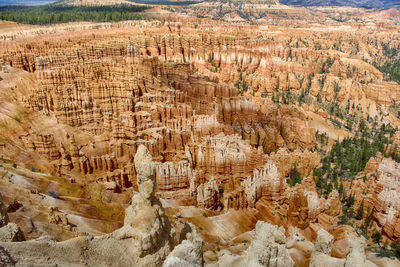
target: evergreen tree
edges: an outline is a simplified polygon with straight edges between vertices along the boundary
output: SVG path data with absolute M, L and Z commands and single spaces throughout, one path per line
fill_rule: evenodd
M 382 240 L 382 235 L 379 231 L 375 230 L 371 237 L 372 237 L 372 240 L 380 246 L 381 246 L 380 243 Z
M 364 215 L 364 200 L 362 200 L 361 204 L 358 210 L 355 218 L 358 220 L 359 220 L 363 219 Z

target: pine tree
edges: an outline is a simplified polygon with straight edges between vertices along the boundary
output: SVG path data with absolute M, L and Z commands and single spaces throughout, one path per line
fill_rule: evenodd
M 355 201 L 355 197 L 353 193 L 352 195 L 351 192 L 349 196 L 347 199 L 347 203 L 348 207 L 349 207 L 353 206 Z
M 343 182 L 340 182 L 339 188 L 338 191 L 340 196 L 342 196 L 344 191 L 344 187 Z
M 379 231 L 375 230 L 371 237 L 372 237 L 372 240 L 380 246 L 381 246 L 380 243 L 382 239 L 382 235 Z
M 362 200 L 361 204 L 358 210 L 355 218 L 358 220 L 359 220 L 363 219 L 364 213 L 364 200 Z

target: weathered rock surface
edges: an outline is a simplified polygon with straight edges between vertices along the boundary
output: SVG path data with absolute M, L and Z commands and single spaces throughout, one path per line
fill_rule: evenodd
M 370 159 L 367 163 L 365 168 L 364 171 L 365 174 L 370 174 L 375 172 L 378 170 L 379 166 L 383 159 L 383 156 L 379 151 L 376 156 L 371 158 Z
M 207 209 L 211 209 L 213 210 L 217 209 L 220 202 L 219 199 L 219 192 L 218 187 L 214 178 L 211 178 L 209 182 L 202 184 L 198 187 L 197 188 L 197 203 L 198 205 Z
M 359 238 L 354 239 L 351 241 L 350 252 L 346 258 L 346 260 L 344 266 L 347 267 L 356 267 L 360 266 L 373 267 L 377 267 L 377 265 L 368 260 L 367 259 L 365 253 L 365 238 L 361 237 L 357 237 Z
M 331 253 L 334 237 L 328 233 L 328 232 L 323 229 L 319 229 L 317 233 L 317 238 L 315 242 L 315 250 L 318 252 L 324 253 L 325 254 L 330 255 Z
M 267 220 L 287 228 L 295 227 L 311 240 L 318 228 L 333 229 L 341 212 L 339 194 L 335 190 L 325 199 L 319 197 L 313 179 L 308 177 L 320 163 L 319 152 L 329 149 L 331 142 L 350 135 L 357 123 L 335 130 L 336 125 L 363 118 L 400 125 L 392 110 L 400 101 L 400 87 L 370 63 L 375 59 L 386 60 L 382 52 L 398 48 L 398 23 L 391 19 L 375 21 L 366 10 L 326 9 L 307 9 L 277 5 L 277 1 L 233 1 L 205 2 L 185 7 L 168 7 L 178 14 L 161 16 L 153 20 L 112 23 L 76 23 L 42 27 L 18 25 L 12 31 L 2 24 L 0 28 L 1 45 L 0 50 L 0 124 L 5 130 L 0 132 L 0 153 L 8 169 L 14 168 L 22 175 L 2 178 L 1 190 L 11 183 L 33 191 L 22 195 L 24 207 L 9 217 L 19 218 L 30 232 L 47 220 L 47 207 L 63 203 L 78 207 L 87 216 L 65 213 L 63 207 L 53 211 L 48 229 L 55 232 L 76 224 L 77 236 L 92 226 L 87 221 L 98 219 L 111 224 L 123 221 L 98 203 L 124 204 L 132 197 L 132 205 L 127 209 L 124 229 L 102 237 L 83 237 L 70 243 L 54 244 L 55 256 L 59 245 L 82 243 L 70 252 L 85 264 L 102 248 L 105 239 L 122 251 L 124 246 L 114 239 L 121 238 L 134 253 L 150 260 L 160 263 L 172 246 L 168 238 L 170 231 L 162 206 L 153 195 L 163 200 L 173 220 L 193 220 L 204 226 L 202 233 L 216 243 L 231 242 L 233 233 L 239 234 L 253 229 L 258 220 Z M 357 192 L 356 207 L 362 194 L 366 205 L 377 207 L 376 219 L 384 234 L 393 240 L 399 237 L 399 216 L 395 184 L 396 170 L 385 177 L 383 168 L 373 183 L 353 182 Z M 24 210 L 35 214 L 28 202 L 40 198 L 46 210 L 45 216 L 25 217 Z M 286 180 L 294 166 L 304 178 L 300 185 L 289 187 Z M 44 196 L 39 189 L 61 189 L 60 199 Z M 381 164 L 379 156 L 368 164 L 365 172 L 373 173 Z M 179 257 L 196 249 L 186 242 L 176 253 Z M 330 140 L 321 148 L 319 138 L 321 131 L 328 134 Z M 345 258 L 348 248 L 346 243 L 339 255 Z M 217 23 L 202 16 L 224 19 Z M 132 157 L 136 154 L 143 159 L 143 165 Z M 72 183 L 61 186 L 60 177 Z M 106 261 L 119 263 L 108 254 Z M 40 173 L 48 177 L 39 181 Z M 158 162 L 151 164 L 150 155 Z
M 308 149 L 303 152 L 301 150 L 297 150 L 290 152 L 285 148 L 280 148 L 278 151 L 269 155 L 269 159 L 275 162 L 278 167 L 279 172 L 283 177 L 288 177 L 290 173 L 294 168 L 303 176 L 308 176 L 311 172 L 314 169 L 318 166 L 320 162 L 320 158 L 317 152 L 310 152 Z
M 66 215 L 66 214 L 63 213 L 59 211 L 60 210 L 56 207 L 50 207 L 49 216 L 49 223 L 56 224 L 60 224 L 65 226 L 68 225 L 68 219 Z
M 138 177 L 138 187 L 140 191 L 132 199 L 132 203 L 127 209 L 123 227 L 110 234 L 94 237 L 80 237 L 59 243 L 54 241 L 38 240 L 16 243 L 1 242 L 1 246 L 5 248 L 13 259 L 17 262 L 17 266 L 23 266 L 27 264 L 40 265 L 45 264 L 102 266 L 100 265 L 117 266 L 160 266 L 172 249 L 174 245 L 172 229 L 159 201 L 154 198 L 155 180 L 154 176 L 155 170 L 154 163 L 148 151 L 144 146 L 140 146 L 135 157 L 135 166 Z
M 2 196 L 0 193 L 0 242 L 15 242 L 24 240 L 24 236 L 19 227 L 17 224 L 9 222 L 9 218 L 3 202 Z
M 383 158 L 377 170 L 377 174 L 375 179 L 373 182 L 373 193 L 371 197 L 372 202 L 376 211 L 375 215 L 379 223 L 383 228 L 384 233 L 389 237 L 394 239 L 400 237 L 400 190 L 399 192 L 400 184 L 400 164 L 388 158 Z
M 290 256 L 285 244 L 286 242 L 285 232 L 283 227 L 277 228 L 279 227 L 263 222 L 257 222 L 252 241 L 250 246 L 246 252 L 248 266 L 275 266 L 280 267 L 289 266 L 294 266 L 294 263 Z
M 331 256 L 334 237 L 327 232 L 323 229 L 319 229 L 317 233 L 317 238 L 315 242 L 315 250 L 312 254 L 310 261 L 310 266 L 316 267 L 317 266 L 329 266 L 346 267 L 367 266 L 372 267 L 377 266 L 369 260 L 367 260 L 365 252 L 365 239 L 362 237 L 350 238 L 350 250 L 346 258 L 342 259 L 336 258 Z
M 228 251 L 221 251 L 217 264 L 216 263 L 209 266 L 233 266 L 231 267 L 248 266 L 253 267 L 272 266 L 279 267 L 294 266 L 294 263 L 285 244 L 286 242 L 285 231 L 283 227 L 278 227 L 262 221 L 258 221 L 255 228 L 251 233 L 252 236 L 250 246 L 241 255 L 235 255 Z
M 4 204 L 3 201 L 1 194 L 0 195 L 0 227 L 2 227 L 8 224 L 9 220 L 7 212 Z
M 23 241 L 24 239 L 23 233 L 21 231 L 18 225 L 14 223 L 8 223 L 8 224 L 0 228 L 0 242 L 12 242 Z
M 334 237 L 327 232 L 323 229 L 319 229 L 317 233 L 317 238 L 315 242 L 315 250 L 312 254 L 310 261 L 310 266 L 313 267 L 321 266 L 344 267 L 345 259 L 339 259 L 331 257 L 331 253 Z
M 313 251 L 315 250 L 314 245 L 311 241 L 306 240 L 306 239 L 300 232 L 298 228 L 295 228 L 291 227 L 287 232 L 288 235 L 289 233 L 289 237 L 287 238 L 286 245 L 289 250 L 291 258 L 292 258 L 296 266 L 309 262 L 309 260 L 311 256 Z
M 184 266 L 193 267 L 200 267 L 204 266 L 203 257 L 203 242 L 201 238 L 196 231 L 193 225 L 189 225 L 190 231 L 186 235 L 187 239 L 183 240 L 181 244 L 177 245 L 164 262 L 162 267 L 186 267 Z

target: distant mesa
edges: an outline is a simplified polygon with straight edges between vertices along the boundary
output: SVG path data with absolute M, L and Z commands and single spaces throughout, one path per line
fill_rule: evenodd
M 137 4 L 132 1 L 126 0 L 63 0 L 56 3 L 54 4 L 65 6 L 102 6 L 121 5 L 132 5 Z
M 73 6 L 103 6 L 110 5 L 129 4 L 144 3 L 148 3 L 157 2 L 155 3 L 160 4 L 163 2 L 167 3 L 172 2 L 188 2 L 184 0 L 164 0 L 159 1 L 149 0 L 139 0 L 135 1 L 125 0 L 63 0 L 56 3 L 60 5 Z M 278 5 L 280 4 L 279 0 L 209 0 L 203 1 L 199 0 L 194 2 L 216 2 L 229 4 L 234 5 L 249 4 L 272 5 Z
M 281 0 L 282 4 L 290 5 L 309 6 L 346 6 L 362 8 L 373 8 L 382 9 L 395 8 L 400 9 L 400 4 L 398 0 Z
M 270 5 L 278 5 L 280 4 L 279 0 L 213 0 L 216 2 L 220 2 L 225 3 L 238 5 L 241 4 L 253 4 Z

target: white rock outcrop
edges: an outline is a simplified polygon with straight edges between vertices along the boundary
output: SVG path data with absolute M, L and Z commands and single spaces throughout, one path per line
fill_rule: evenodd
M 329 255 L 331 254 L 332 247 L 334 239 L 334 237 L 328 233 L 328 232 L 321 228 L 321 229 L 318 230 L 317 234 L 317 238 L 315 242 L 315 249 L 318 253 L 319 252 Z
M 377 267 L 377 265 L 367 259 L 365 253 L 365 238 L 361 237 L 354 239 L 351 240 L 350 251 L 351 252 L 347 255 L 346 260 L 344 266 L 347 267 L 357 267 L 361 266 L 370 267 Z
M 21 231 L 18 225 L 14 223 L 8 223 L 8 224 L 0 228 L 0 242 L 14 242 L 23 241 L 24 239 L 23 233 Z
M 278 227 L 262 221 L 258 221 L 255 228 L 252 241 L 249 247 L 246 252 L 247 256 L 247 260 L 248 266 L 255 267 L 267 266 L 282 267 L 289 267 L 294 266 L 294 263 L 285 244 L 286 242 L 285 231 L 283 227 Z
M 173 251 L 169 254 L 162 267 L 201 267 L 204 265 L 203 258 L 203 241 L 196 231 L 193 225 L 189 224 L 190 232 L 185 235 L 187 239 L 182 241 L 182 243 L 175 247 Z
M 327 232 L 327 231 L 323 229 L 319 229 L 317 233 L 317 238 L 314 245 L 315 249 L 311 256 L 310 263 L 309 267 L 318 267 L 322 266 L 337 267 L 343 267 L 345 260 L 337 258 L 331 257 L 331 253 L 334 237 Z

